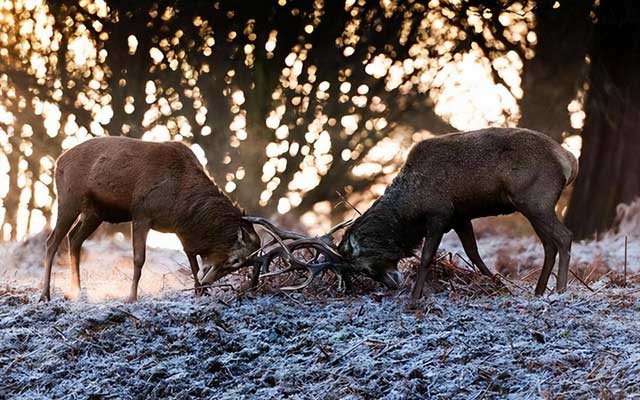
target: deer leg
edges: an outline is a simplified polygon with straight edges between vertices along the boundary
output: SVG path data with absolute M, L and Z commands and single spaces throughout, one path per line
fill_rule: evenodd
M 546 290 L 549 278 L 551 274 L 553 267 L 555 263 L 557 252 L 555 245 L 542 233 L 538 233 L 538 230 L 536 229 L 538 235 L 543 244 L 545 256 L 542 270 L 538 281 L 535 290 L 535 296 L 542 296 Z
M 135 302 L 137 299 L 138 284 L 141 276 L 141 271 L 145 262 L 146 252 L 146 240 L 149 228 L 148 223 L 134 220 L 132 224 L 133 252 L 134 258 L 134 271 L 131 289 L 129 297 L 126 302 L 130 303 Z
M 458 225 L 454 229 L 461 242 L 465 252 L 473 264 L 475 264 L 482 274 L 489 277 L 493 277 L 493 274 L 483 261 L 480 256 L 478 251 L 477 244 L 471 221 L 468 220 Z
M 253 268 L 249 284 L 250 289 L 251 288 L 255 288 L 258 286 L 260 274 L 262 266 L 262 264 L 260 263 L 256 263 L 253 267 Z
M 76 224 L 68 235 L 69 241 L 69 253 L 71 269 L 71 298 L 79 298 L 81 288 L 80 287 L 80 255 L 83 242 L 99 227 L 102 222 L 96 214 L 89 214 L 82 216 L 80 221 Z
M 190 265 L 194 280 L 195 294 L 198 297 L 202 295 L 204 291 L 198 278 L 199 267 L 196 255 L 190 254 L 186 254 Z
M 53 260 L 60 244 L 77 218 L 80 213 L 76 210 L 66 209 L 63 203 L 59 201 L 57 221 L 54 229 L 47 239 L 47 246 L 45 262 L 45 267 L 43 283 L 43 288 L 40 301 L 50 301 L 50 284 Z
M 565 292 L 568 278 L 568 267 L 570 259 L 570 253 L 572 237 L 571 233 L 558 219 L 553 209 L 537 213 L 524 213 L 532 224 L 544 246 L 545 250 L 545 260 L 541 274 L 535 290 L 535 295 L 542 295 L 546 289 L 547 283 L 555 262 L 556 251 L 559 254 L 559 262 L 557 279 L 556 284 L 558 293 Z
M 443 231 L 438 231 L 438 232 L 427 236 L 423 246 L 421 259 L 415 284 L 412 293 L 412 300 L 419 300 L 422 296 L 425 282 L 430 271 L 430 265 L 438 248 L 443 235 Z
M 568 276 L 572 238 L 572 232 L 562 224 L 556 217 L 553 230 L 554 234 L 554 243 L 555 243 L 559 253 L 559 262 L 557 283 L 557 287 L 556 289 L 558 293 L 562 293 L 566 291 Z

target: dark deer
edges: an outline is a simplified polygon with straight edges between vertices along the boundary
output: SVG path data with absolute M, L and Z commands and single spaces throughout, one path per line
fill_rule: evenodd
M 415 145 L 410 152 L 402 169 L 382 196 L 348 228 L 338 248 L 354 272 L 363 273 L 383 283 L 390 288 L 397 288 L 403 279 L 396 266 L 401 258 L 413 255 L 413 251 L 424 240 L 420 265 L 412 295 L 414 299 L 421 297 L 430 265 L 444 233 L 454 228 L 467 255 L 483 274 L 492 276 L 491 272 L 479 256 L 471 220 L 481 217 L 520 212 L 529 220 L 544 246 L 545 255 L 543 268 L 535 290 L 536 295 L 543 295 L 558 252 L 557 292 L 566 291 L 572 234 L 559 220 L 555 212 L 555 206 L 563 189 L 574 180 L 578 172 L 578 163 L 574 156 L 547 136 L 530 130 L 492 128 L 465 133 L 455 133 L 425 140 Z
M 260 240 L 251 223 L 242 220 L 242 213 L 208 176 L 191 150 L 186 146 L 177 142 L 155 143 L 121 137 L 103 137 L 89 140 L 67 151 L 57 159 L 55 177 L 58 196 L 58 208 L 56 226 L 48 238 L 43 289 L 41 300 L 50 300 L 50 279 L 53 260 L 60 243 L 68 233 L 71 264 L 71 285 L 75 296 L 80 294 L 79 262 L 82 243 L 104 222 L 117 223 L 131 221 L 134 271 L 129 301 L 135 301 L 142 268 L 145 261 L 146 238 L 149 229 L 175 233 L 181 241 L 193 274 L 197 293 L 203 291 L 197 275 L 199 270 L 197 256 L 200 255 L 205 266 L 211 266 L 203 279 L 203 283 L 210 283 L 242 265 L 248 257 L 260 247 Z

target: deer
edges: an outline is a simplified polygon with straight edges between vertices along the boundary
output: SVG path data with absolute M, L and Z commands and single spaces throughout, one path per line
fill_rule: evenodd
M 423 242 L 418 272 L 412 293 L 413 300 L 421 298 L 430 267 L 444 234 L 452 229 L 456 232 L 468 257 L 484 275 L 494 276 L 479 255 L 472 220 L 476 218 L 521 212 L 532 225 L 544 248 L 543 267 L 534 292 L 539 296 L 544 294 L 558 252 L 559 256 L 556 290 L 561 293 L 566 290 L 570 257 L 572 234 L 556 216 L 555 207 L 564 188 L 574 181 L 578 173 L 578 161 L 571 153 L 549 137 L 539 132 L 520 128 L 490 128 L 467 132 L 451 133 L 419 142 L 411 149 L 403 166 L 381 197 L 347 228 L 337 248 L 349 270 L 371 277 L 392 289 L 400 288 L 404 278 L 397 268 L 399 260 L 413 255 L 418 246 Z
M 281 287 L 281 290 L 298 290 L 307 287 L 317 277 L 327 271 L 333 271 L 339 279 L 339 285 L 348 291 L 351 275 L 358 274 L 368 276 L 392 289 L 400 289 L 405 279 L 396 266 L 402 258 L 412 257 L 422 242 L 419 268 L 411 296 L 414 301 L 422 297 L 426 280 L 443 235 L 451 230 L 456 232 L 468 257 L 483 275 L 494 276 L 479 254 L 472 222 L 476 218 L 521 212 L 530 223 L 543 245 L 545 255 L 542 270 L 534 292 L 539 296 L 544 294 L 558 254 L 559 258 L 556 289 L 559 293 L 566 291 L 572 238 L 572 232 L 561 223 L 554 209 L 563 190 L 574 181 L 578 173 L 578 160 L 568 151 L 543 133 L 521 128 L 490 128 L 475 131 L 451 133 L 417 143 L 410 151 L 402 168 L 381 197 L 357 219 L 343 221 L 321 236 L 312 238 L 277 227 L 267 219 L 259 217 L 243 217 L 246 221 L 262 227 L 272 238 L 250 261 L 255 265 L 251 285 L 256 286 L 259 278 L 306 270 L 310 275 L 300 285 Z M 286 268 L 269 272 L 270 263 L 279 258 L 284 261 Z M 341 229 L 346 229 L 341 241 L 336 246 L 333 235 Z M 312 259 L 300 258 L 299 253 L 311 253 Z
M 251 222 L 243 220 L 244 212 L 223 193 L 205 171 L 195 155 L 186 145 L 175 141 L 159 143 L 125 137 L 107 136 L 88 140 L 64 152 L 56 161 L 55 176 L 58 203 L 56 224 L 47 240 L 41 301 L 50 301 L 50 282 L 53 261 L 62 239 L 68 236 L 71 277 L 71 297 L 80 297 L 80 256 L 82 244 L 103 222 L 112 223 L 131 222 L 131 233 L 133 248 L 133 277 L 128 302 L 137 301 L 138 287 L 146 255 L 146 238 L 150 229 L 177 235 L 189 262 L 195 283 L 196 295 L 202 294 L 206 285 L 241 267 L 260 247 L 261 241 Z M 202 260 L 205 273 L 201 276 L 197 256 Z

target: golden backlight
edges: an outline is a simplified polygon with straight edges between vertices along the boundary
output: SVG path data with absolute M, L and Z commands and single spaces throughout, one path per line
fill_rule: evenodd
M 23 92 L 29 83 L 7 78 L 11 72 L 19 73 L 51 92 L 46 101 L 35 98 L 34 109 L 43 122 L 44 134 L 59 141 L 61 151 L 93 137 L 107 134 L 105 128 L 116 113 L 133 114 L 140 106 L 145 110 L 141 124 L 143 140 L 157 141 L 176 140 L 189 143 L 197 131 L 202 138 L 225 133 L 232 148 L 251 146 L 256 133 L 245 108 L 248 94 L 239 89 L 226 92 L 232 116 L 227 132 L 213 132 L 206 123 L 209 110 L 198 84 L 198 76 L 210 72 L 207 64 L 198 67 L 181 62 L 178 53 L 167 50 L 182 40 L 180 31 L 163 40 L 146 54 L 140 54 L 138 37 L 130 35 L 124 44 L 131 55 L 150 58 L 154 64 L 180 71 L 191 89 L 169 95 L 152 80 L 145 82 L 145 99 L 128 98 L 122 111 L 112 109 L 110 90 L 106 83 L 110 71 L 104 67 L 109 54 L 97 45 L 97 40 L 108 40 L 98 19 L 90 27 L 71 21 L 73 31 L 66 46 L 66 73 L 88 78 L 88 86 L 73 100 L 73 107 L 89 112 L 92 120 L 81 124 L 73 113 L 62 112 L 58 62 L 62 36 L 56 30 L 50 8 L 44 0 L 0 1 L 0 58 L 16 58 L 24 62 L 13 71 L 0 71 L 0 194 L 4 201 L 0 214 L 0 239 L 21 239 L 45 228 L 55 221 L 55 204 L 52 183 L 54 160 L 49 156 L 33 160 L 33 146 L 41 132 L 29 123 L 16 126 L 17 113 L 25 109 Z M 412 143 L 432 136 L 428 130 L 417 131 L 382 116 L 386 106 L 384 100 L 372 94 L 372 88 L 345 76 L 339 81 L 320 80 L 316 66 L 306 63 L 308 47 L 297 46 L 283 59 L 278 88 L 271 94 L 272 108 L 266 114 L 263 128 L 271 131 L 273 138 L 263 147 L 266 160 L 262 166 L 258 193 L 260 206 L 275 201 L 277 211 L 283 214 L 300 205 L 306 193 L 318 185 L 333 163 L 332 149 L 336 138 L 329 133 L 338 130 L 342 138 L 350 140 L 350 146 L 339 153 L 343 160 L 360 160 L 352 171 L 354 175 L 374 179 L 371 194 L 380 195 L 401 164 Z M 454 41 L 464 35 L 447 21 L 451 16 L 432 3 L 422 23 L 430 29 L 410 50 L 406 60 L 394 60 L 382 53 L 374 54 L 363 67 L 366 75 L 382 82 L 386 91 L 427 93 L 437 115 L 456 129 L 467 130 L 493 126 L 517 126 L 520 116 L 518 101 L 524 96 L 521 84 L 524 60 L 514 51 L 504 51 L 501 56 L 489 58 L 476 46 L 466 53 L 451 53 Z M 526 2 L 513 4 L 498 20 L 506 29 L 509 41 L 523 47 L 526 58 L 533 58 L 536 41 L 534 16 Z M 285 120 L 289 108 L 303 110 L 309 98 L 327 100 L 333 87 L 339 95 L 339 102 L 351 105 L 352 113 L 334 116 L 322 110 L 307 114 L 305 141 L 293 141 L 290 136 L 291 121 Z M 256 46 L 261 45 L 272 57 L 278 44 L 278 32 L 272 29 L 261 43 L 247 44 L 241 48 L 244 65 L 253 66 Z M 331 207 L 319 202 L 301 220 L 306 225 L 322 231 L 330 225 Z M 232 196 L 246 176 L 245 167 L 239 166 L 228 171 L 219 186 Z M 359 43 L 356 25 L 347 25 L 339 45 L 345 57 L 351 57 Z M 89 14 L 103 19 L 109 15 L 108 2 L 96 0 L 81 0 L 78 5 Z M 569 106 L 567 114 L 574 128 L 580 129 L 585 118 L 580 94 Z M 386 137 L 365 151 L 358 141 L 359 132 L 364 129 L 384 132 Z M 151 246 L 181 248 L 175 236 L 152 232 L 148 240 Z M 7 222 L 7 200 L 12 197 L 18 222 L 15 233 Z M 20 193 L 9 197 L 10 165 L 18 166 L 17 183 Z M 486 32 L 485 18 L 470 12 L 467 19 L 477 32 Z M 196 125 L 192 126 L 182 113 L 185 95 L 194 108 Z M 581 144 L 579 136 L 567 137 L 566 147 L 579 156 Z M 202 164 L 207 165 L 206 153 L 201 146 L 194 144 L 192 149 Z M 365 209 L 372 197 L 355 194 L 353 200 Z M 214 52 L 215 42 L 212 36 L 205 40 L 203 54 Z M 271 198 L 280 185 L 286 185 L 286 193 L 275 200 Z M 167 20 L 175 16 L 174 10 L 168 6 L 160 17 Z M 369 108 L 381 116 L 363 118 L 360 111 Z M 301 155 L 299 166 L 288 165 L 289 156 Z M 303 28 L 311 35 L 317 27 L 316 20 Z M 222 79 L 232 79 L 237 71 L 230 69 Z M 283 173 L 289 168 L 296 169 L 285 182 Z M 381 2 L 392 13 L 395 1 Z M 192 23 L 198 27 L 205 23 L 197 16 Z M 122 126 L 122 133 L 126 134 L 136 127 Z M 354 1 L 345 1 L 345 10 L 354 7 Z M 251 37 L 253 27 L 248 26 L 243 34 Z M 228 39 L 232 41 L 238 33 L 231 31 Z M 9 163 L 11 157 L 18 157 L 19 162 Z M 496 50 L 505 46 L 497 40 Z

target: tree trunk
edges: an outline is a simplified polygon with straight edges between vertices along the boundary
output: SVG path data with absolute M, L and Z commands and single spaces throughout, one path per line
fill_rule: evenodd
M 569 206 L 566 222 L 577 238 L 584 238 L 592 234 L 609 230 L 615 217 L 617 204 L 631 201 L 640 194 L 640 137 L 638 130 L 640 123 L 640 29 L 640 8 L 635 0 L 602 0 L 595 29 L 591 53 L 590 88 L 586 105 L 587 118 L 584 126 L 582 154 L 580 160 L 581 168 Z
M 535 31 L 537 35 L 537 44 L 535 50 L 535 57 L 525 63 L 522 88 L 525 95 L 520 103 L 522 115 L 519 126 L 544 132 L 556 140 L 561 141 L 563 132 L 571 130 L 567 107 L 576 94 L 578 87 L 584 82 L 586 45 L 586 39 L 589 35 L 591 27 L 589 15 L 594 3 L 586 0 L 562 2 L 560 7 L 553 9 L 554 1 L 538 1 L 535 12 L 537 24 Z

